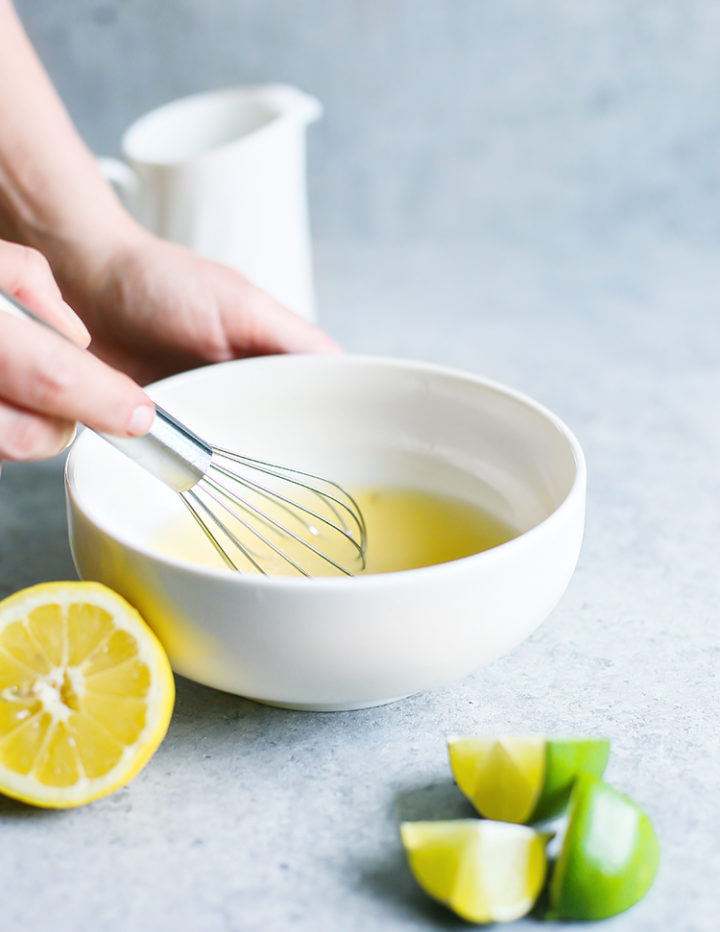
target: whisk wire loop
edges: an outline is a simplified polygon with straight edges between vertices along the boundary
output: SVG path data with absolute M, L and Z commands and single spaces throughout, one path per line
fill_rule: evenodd
M 309 548 L 332 564 L 338 566 L 334 561 L 318 551 L 302 538 L 294 533 L 287 527 L 244 499 L 236 496 L 215 479 L 210 477 L 210 473 L 217 472 L 282 508 L 311 533 L 320 535 L 317 529 L 305 521 L 297 512 L 301 512 L 323 524 L 344 537 L 346 541 L 354 547 L 361 562 L 362 568 L 365 568 L 364 531 L 358 523 L 361 532 L 361 540 L 357 541 L 352 535 L 349 528 L 332 505 L 333 501 L 350 511 L 345 504 L 335 498 L 302 483 L 297 484 L 319 496 L 340 522 L 340 526 L 318 512 L 254 481 L 237 475 L 217 465 L 213 465 L 204 480 L 215 488 L 222 488 L 227 498 L 232 498 L 237 506 L 251 512 L 265 523 L 273 526 Z M 278 478 L 285 478 L 278 474 Z
M 182 500 L 205 535 L 229 568 L 239 571 L 240 569 L 222 545 L 219 539 L 215 536 L 207 525 L 206 520 L 211 520 L 225 535 L 225 527 L 194 491 L 190 490 L 180 493 Z M 267 575 L 267 573 L 254 557 L 248 548 L 237 540 L 232 541 L 255 569 L 262 575 Z M 201 517 L 198 509 L 202 509 L 206 513 L 207 519 Z
M 235 504 L 236 498 L 226 490 L 218 488 L 214 483 L 208 483 L 211 488 L 217 488 L 221 495 L 216 494 L 208 488 L 203 489 L 205 494 L 237 522 L 278 556 L 304 576 L 311 575 L 282 550 L 274 544 L 253 525 L 238 515 L 236 511 L 227 504 L 221 496 L 228 498 Z M 205 506 L 209 514 L 213 516 L 214 522 L 226 536 L 230 540 L 243 551 L 246 556 L 250 553 L 250 549 L 247 545 L 243 545 L 240 540 L 227 525 L 220 521 L 216 514 Z M 287 532 L 289 536 L 296 537 L 291 532 Z M 263 570 L 263 575 L 268 575 L 267 571 Z M 257 562 L 253 560 L 253 565 L 258 566 Z M 278 529 L 283 528 L 278 523 Z
M 290 467 L 283 466 L 252 458 L 214 446 L 211 469 L 217 469 L 236 481 L 243 481 L 259 490 L 261 486 L 253 481 L 225 469 L 217 460 L 223 458 L 304 489 L 317 496 L 331 509 L 341 524 L 349 539 L 358 548 L 364 569 L 367 532 L 363 515 L 355 499 L 339 484 L 326 478 Z M 285 502 L 294 509 L 302 511 L 320 520 L 338 530 L 330 521 L 302 504 L 283 496 L 274 490 L 264 489 L 265 494 Z M 332 505 L 337 506 L 352 519 L 361 538 L 358 543 L 353 536 L 351 530 L 342 516 Z M 313 483 L 320 483 L 334 490 L 336 495 L 319 488 Z
M 303 575 L 310 575 L 296 562 L 258 530 L 255 526 L 242 518 L 237 511 L 238 507 L 251 511 L 254 515 L 278 530 L 283 536 L 294 540 L 345 575 L 353 575 L 349 570 L 282 523 L 238 496 L 206 475 L 204 493 L 258 539 L 270 548 L 273 552 Z M 233 542 L 238 543 L 237 539 L 228 528 L 223 526 L 223 530 Z M 234 507 L 228 506 L 227 501 L 231 502 Z

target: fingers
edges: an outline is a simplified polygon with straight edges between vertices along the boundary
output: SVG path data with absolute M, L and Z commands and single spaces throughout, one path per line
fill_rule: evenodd
M 138 436 L 148 431 L 154 417 L 154 405 L 141 389 L 130 379 L 41 325 L 0 313 L 0 459 L 33 459 L 55 454 L 69 441 L 76 421 L 81 421 L 93 429 L 122 436 Z
M 267 311 L 262 318 L 263 325 L 256 337 L 256 346 L 266 345 L 268 350 L 257 349 L 257 352 L 337 354 L 342 352 L 341 347 L 325 332 L 310 322 L 283 307 L 278 306 L 277 314 Z M 277 322 L 271 320 L 270 316 L 277 316 Z
M 13 243 L 0 242 L 0 286 L 15 296 L 30 309 L 78 345 L 85 347 L 90 343 L 90 335 L 82 321 L 64 301 L 46 259 L 36 250 Z
M 90 412 L 97 396 L 91 387 L 82 380 L 90 374 L 86 359 L 92 359 L 61 337 L 35 323 L 17 319 L 0 311 L 0 459 L 37 459 L 57 454 L 71 441 L 75 430 L 75 420 Z M 0 287 L 16 297 L 31 310 L 81 348 L 88 345 L 91 337 L 81 320 L 64 301 L 47 262 L 38 251 L 12 243 L 0 242 Z M 123 417 L 124 411 L 120 408 L 114 411 L 111 422 Z
M 58 418 L 44 417 L 0 401 L 0 459 L 27 461 L 51 457 L 61 452 L 73 439 L 75 432 L 75 424 Z
M 255 353 L 315 353 L 324 354 L 341 353 L 341 348 L 331 337 L 318 327 L 281 305 L 265 292 L 251 285 L 250 306 L 254 312 L 252 334 Z
M 224 300 L 222 306 L 224 324 L 234 350 L 243 354 L 308 353 L 328 354 L 341 352 L 341 348 L 329 335 L 315 325 L 284 307 L 268 294 L 234 272 L 227 270 L 229 276 L 225 283 Z

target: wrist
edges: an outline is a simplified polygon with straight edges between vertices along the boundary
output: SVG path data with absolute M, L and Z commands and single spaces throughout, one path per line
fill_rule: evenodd
M 69 302 L 93 303 L 96 294 L 92 286 L 115 252 L 128 252 L 130 243 L 141 240 L 141 229 L 124 209 L 101 173 L 94 157 L 78 135 L 69 116 L 34 52 L 11 5 L 0 0 L 0 32 L 4 52 L 0 57 L 0 86 L 13 89 L 0 97 L 0 236 L 37 249 L 46 256 L 59 283 Z
M 24 244 L 34 247 L 46 255 L 52 265 L 61 268 L 68 264 L 79 262 L 83 264 L 104 254 L 109 254 L 139 233 L 138 225 L 122 206 L 108 183 L 98 176 L 95 183 L 67 193 L 54 202 L 50 199 L 38 209 L 27 213 L 20 229 Z
M 49 223 L 45 217 L 41 222 L 26 226 L 24 232 L 24 243 L 38 249 L 47 259 L 64 298 L 89 325 L 97 310 L 100 296 L 113 276 L 111 272 L 121 257 L 143 249 L 150 236 L 123 208 L 108 186 L 110 198 L 95 198 L 83 209 Z
M 38 167 L 31 160 L 7 159 L 0 149 L 0 237 L 35 248 L 45 256 L 61 289 L 68 299 L 100 275 L 114 254 L 129 250 L 147 234 L 123 207 L 111 187 L 101 175 L 93 158 L 88 152 L 81 152 L 79 170 L 63 170 L 62 163 L 56 166 L 56 172 L 47 172 L 47 166 Z

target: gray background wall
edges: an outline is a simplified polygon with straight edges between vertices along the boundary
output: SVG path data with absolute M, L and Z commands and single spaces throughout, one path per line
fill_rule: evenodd
M 311 130 L 310 171 L 315 234 L 318 239 L 465 240 L 487 235 L 606 240 L 630 226 L 647 226 L 665 234 L 714 242 L 720 230 L 720 5 L 709 0 L 318 0 L 78 0 L 62 4 L 46 0 L 16 0 L 25 24 L 87 141 L 99 152 L 116 153 L 122 128 L 147 109 L 181 94 L 235 83 L 283 79 L 319 96 L 326 106 L 325 121 Z

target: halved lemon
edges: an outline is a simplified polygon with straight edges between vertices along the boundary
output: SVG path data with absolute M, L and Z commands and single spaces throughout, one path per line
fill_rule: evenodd
M 520 823 L 532 822 L 556 816 L 566 807 L 577 773 L 588 772 L 601 777 L 607 764 L 610 746 L 608 739 L 593 737 L 550 738 L 530 735 L 497 737 L 479 736 L 447 738 L 451 766 L 458 786 L 485 818 Z
M 424 890 L 466 920 L 477 923 L 508 922 L 526 915 L 532 910 L 543 887 L 547 871 L 546 846 L 551 836 L 520 825 L 474 819 L 444 821 L 406 822 L 401 824 L 401 836 L 413 875 Z
M 93 582 L 58 582 L 41 584 L 22 590 L 0 602 L 0 793 L 43 807 L 66 808 L 82 805 L 112 792 L 135 776 L 154 753 L 167 731 L 174 703 L 174 681 L 169 662 L 159 641 L 134 608 L 112 590 Z

